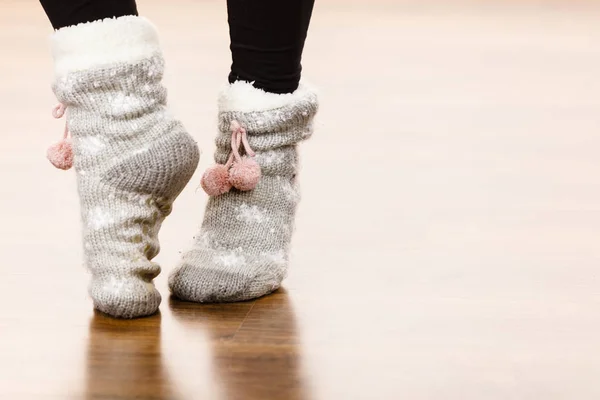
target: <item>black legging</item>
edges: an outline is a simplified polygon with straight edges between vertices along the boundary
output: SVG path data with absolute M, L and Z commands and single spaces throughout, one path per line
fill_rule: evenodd
M 229 78 L 230 83 L 240 80 L 252 82 L 255 87 L 274 93 L 289 93 L 297 90 L 301 74 L 301 57 L 315 0 L 227 0 L 228 18 L 230 33 L 232 57 L 233 61 Z M 39 0 L 55 29 L 106 18 L 138 14 L 135 0 Z

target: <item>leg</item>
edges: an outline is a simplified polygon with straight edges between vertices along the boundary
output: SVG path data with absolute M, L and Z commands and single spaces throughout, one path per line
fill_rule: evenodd
M 152 281 L 160 272 L 160 266 L 151 261 L 159 252 L 158 232 L 164 219 L 169 215 L 173 202 L 190 179 L 196 168 L 199 156 L 196 144 L 179 121 L 166 110 L 166 90 L 162 84 L 164 63 L 155 27 L 146 19 L 132 15 L 96 20 L 111 15 L 110 8 L 99 7 L 100 3 L 110 5 L 118 1 L 97 0 L 89 2 L 66 1 L 65 15 L 75 19 L 53 20 L 55 26 L 76 23 L 57 30 L 51 38 L 55 69 L 54 93 L 67 111 L 67 124 L 70 133 L 82 215 L 85 264 L 92 274 L 90 293 L 96 308 L 115 317 L 132 318 L 156 313 L 162 298 Z M 56 13 L 59 2 L 46 1 L 45 6 L 52 19 L 63 14 Z M 128 14 L 135 11 L 135 2 L 124 1 L 122 5 L 134 5 L 129 10 L 121 9 Z M 81 4 L 81 8 L 69 8 L 72 3 Z M 80 24 L 90 18 L 92 22 Z
M 301 58 L 315 0 L 227 0 L 231 45 L 231 49 L 233 61 L 229 78 L 229 82 L 241 81 L 254 82 L 254 87 L 273 93 L 291 93 L 297 89 L 300 81 L 301 69 Z
M 43 7 L 54 28 L 58 29 L 69 26 L 76 25 L 80 23 L 90 22 L 102 19 L 132 15 L 137 16 L 138 14 L 135 0 L 40 0 Z
M 312 8 L 313 0 L 229 0 L 233 61 L 231 83 L 221 94 L 219 101 L 219 128 L 215 158 L 218 163 L 226 164 L 207 171 L 202 180 L 202 187 L 211 195 L 206 210 L 203 224 L 192 249 L 184 254 L 182 262 L 169 278 L 170 291 L 181 299 L 200 302 L 226 302 L 246 300 L 262 296 L 277 289 L 287 272 L 296 205 L 299 199 L 296 177 L 298 170 L 297 144 L 311 136 L 313 118 L 317 110 L 317 96 L 307 85 L 300 84 L 300 60 Z M 248 186 L 244 178 L 257 177 L 256 168 L 260 169 L 260 180 Z M 245 158 L 235 155 L 238 148 L 245 148 Z M 247 136 L 248 143 L 243 145 L 237 138 Z M 232 164 L 228 162 L 232 153 L 236 159 Z

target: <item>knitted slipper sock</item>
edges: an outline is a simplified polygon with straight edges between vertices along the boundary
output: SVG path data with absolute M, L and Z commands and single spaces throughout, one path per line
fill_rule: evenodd
M 156 30 L 148 20 L 133 15 L 67 27 L 57 31 L 52 39 L 56 78 L 53 89 L 58 99 L 67 110 L 67 124 L 71 134 L 83 225 L 85 263 L 92 275 L 90 293 L 96 308 L 115 317 L 132 318 L 151 314 L 157 311 L 162 298 L 152 283 L 161 270 L 158 265 L 150 261 L 159 251 L 157 235 L 164 218 L 170 213 L 173 202 L 192 176 L 198 163 L 199 153 L 197 146 L 179 121 L 173 118 L 166 109 L 166 90 L 161 84 L 164 67 Z
M 270 293 L 278 288 L 287 271 L 290 244 L 293 228 L 295 211 L 299 196 L 296 180 L 298 158 L 296 145 L 311 135 L 313 118 L 317 110 L 317 96 L 303 85 L 295 93 L 279 95 L 261 91 L 244 82 L 235 82 L 222 93 L 219 102 L 219 134 L 216 141 L 217 147 L 215 159 L 218 163 L 224 164 L 232 151 L 231 123 L 239 124 L 247 131 L 249 146 L 257 154 L 253 159 L 261 166 L 262 176 L 253 190 L 243 191 L 233 188 L 227 192 L 210 198 L 206 210 L 203 224 L 192 249 L 184 254 L 182 262 L 169 278 L 170 291 L 178 298 L 198 302 L 231 302 L 251 299 Z M 235 165 L 230 171 L 232 178 Z

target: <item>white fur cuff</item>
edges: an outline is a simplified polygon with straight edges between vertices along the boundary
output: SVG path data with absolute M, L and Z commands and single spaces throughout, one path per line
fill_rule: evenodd
M 135 16 L 124 16 L 117 18 L 110 18 L 63 28 L 56 31 L 51 38 L 52 51 L 55 63 L 55 73 L 57 77 L 69 73 L 121 62 L 133 63 L 160 53 L 158 34 L 153 24 L 146 18 Z
M 284 94 L 279 94 L 269 93 L 255 87 L 250 83 L 242 81 L 238 81 L 226 86 L 221 92 L 219 96 L 219 111 L 223 112 L 234 111 L 244 112 L 263 111 L 279 108 L 297 102 L 301 100 L 314 91 L 308 84 L 301 83 L 298 89 L 292 93 Z

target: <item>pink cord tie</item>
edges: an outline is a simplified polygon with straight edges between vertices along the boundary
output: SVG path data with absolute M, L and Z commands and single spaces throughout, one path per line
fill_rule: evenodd
M 217 164 L 206 170 L 201 180 L 201 186 L 209 196 L 217 196 L 226 193 L 233 187 L 242 191 L 248 191 L 254 189 L 258 183 L 261 177 L 261 171 L 260 167 L 256 161 L 252 159 L 255 155 L 249 144 L 246 129 L 240 125 L 239 121 L 233 120 L 230 126 L 232 132 L 231 141 L 231 147 L 232 151 L 226 164 Z M 243 144 L 246 156 L 240 156 L 239 149 Z
M 73 165 L 73 151 L 68 128 L 67 123 L 65 123 L 65 126 L 62 140 L 49 147 L 47 151 L 47 158 L 55 167 L 64 170 L 69 170 Z M 60 102 L 53 108 L 52 112 L 53 118 L 59 119 L 63 117 L 66 111 L 66 106 Z

